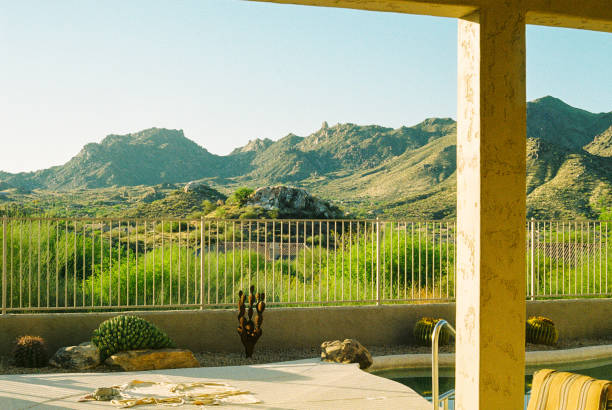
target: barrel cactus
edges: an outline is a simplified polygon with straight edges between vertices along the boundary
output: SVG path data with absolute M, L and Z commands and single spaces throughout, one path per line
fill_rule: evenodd
M 413 335 L 414 333 L 414 338 L 419 344 L 427 346 L 431 346 L 432 340 L 432 336 L 435 325 L 442 319 L 438 318 L 424 317 L 418 321 L 415 325 Z M 450 343 L 452 336 L 450 332 L 447 327 L 443 327 L 440 333 L 439 338 L 439 345 L 446 345 Z
M 162 331 L 154 325 L 142 318 L 133 316 L 120 315 L 102 322 L 99 326 L 93 333 L 92 342 L 97 346 L 100 351 L 101 359 L 104 360 L 113 354 L 122 351 L 141 349 L 156 349 L 170 347 L 174 347 L 173 341 Z
M 17 339 L 13 352 L 13 357 L 15 365 L 20 367 L 37 368 L 47 366 L 48 357 L 45 343 L 43 338 L 35 336 L 22 336 Z
M 556 344 L 558 340 L 558 332 L 552 320 L 546 317 L 540 316 L 533 316 L 528 319 L 526 327 L 526 339 L 528 343 L 551 345 L 551 346 Z

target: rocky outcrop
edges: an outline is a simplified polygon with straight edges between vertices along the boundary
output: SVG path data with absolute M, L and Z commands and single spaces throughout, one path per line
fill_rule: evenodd
M 345 339 L 344 341 L 336 340 L 323 342 L 321 346 L 321 361 L 344 363 L 359 363 L 360 369 L 365 369 L 372 365 L 373 361 L 372 357 L 368 350 L 356 340 L 352 339 Z
M 612 125 L 607 130 L 595 137 L 595 139 L 585 147 L 585 150 L 594 155 L 597 155 L 603 157 L 612 157 Z
M 260 188 L 255 191 L 247 201 L 247 205 L 264 208 L 267 211 L 277 211 L 280 217 L 311 218 L 331 219 L 342 217 L 342 213 L 338 207 L 311 195 L 307 191 L 303 189 L 284 186 L 270 186 Z
M 204 194 L 209 192 L 210 190 L 209 186 L 206 184 L 201 182 L 193 181 L 188 183 L 183 187 L 183 191 L 186 193 L 193 192 L 200 194 Z
M 188 368 L 199 367 L 200 365 L 192 352 L 186 349 L 169 349 L 164 349 L 132 350 L 131 351 L 119 352 L 106 359 L 105 363 L 112 367 L 118 367 L 125 371 L 136 371 L 162 369 L 183 368 Z
M 261 139 L 257 138 L 253 140 L 249 140 L 248 144 L 243 147 L 234 149 L 231 154 L 234 155 L 239 153 L 254 152 L 259 152 L 264 150 L 274 143 L 269 138 Z
M 96 367 L 101 363 L 100 353 L 97 347 L 90 342 L 84 342 L 77 346 L 73 346 L 63 347 L 58 350 L 49 361 L 50 365 L 60 368 L 75 370 L 82 370 L 91 369 Z

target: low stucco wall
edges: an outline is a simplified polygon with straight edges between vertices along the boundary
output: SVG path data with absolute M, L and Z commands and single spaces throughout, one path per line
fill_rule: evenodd
M 455 315 L 455 303 L 440 304 L 418 304 L 313 308 L 270 308 L 264 313 L 263 335 L 257 346 L 278 349 L 290 346 L 318 347 L 323 340 L 354 338 L 366 345 L 412 344 L 412 330 L 416 321 L 424 316 L 443 317 L 454 325 Z M 243 351 L 237 333 L 237 310 L 195 310 L 190 311 L 136 312 L 132 313 L 151 321 L 167 332 L 179 346 L 196 351 Z M 15 338 L 25 334 L 40 335 L 46 339 L 50 351 L 54 351 L 59 347 L 78 343 L 90 339 L 93 330 L 104 320 L 118 313 L 52 313 L 48 314 L 13 314 L 0 316 L 0 354 L 6 354 L 11 351 Z M 557 325 L 562 339 L 592 338 L 612 335 L 612 299 L 597 299 L 593 300 L 532 301 L 527 302 L 527 315 L 539 314 L 551 317 Z
M 567 300 L 527 301 L 527 312 L 528 316 L 537 315 L 544 315 L 552 319 L 559 331 L 559 335 L 560 339 L 572 340 L 583 338 L 589 338 L 612 337 L 612 299 L 575 299 Z
M 410 342 L 414 323 L 423 316 L 454 318 L 454 304 L 429 304 L 425 305 L 402 305 L 312 308 L 269 308 L 264 312 L 263 334 L 257 346 L 282 349 L 290 346 L 317 347 L 325 340 L 344 338 L 354 338 L 367 345 L 401 344 Z M 143 312 L 131 312 L 159 326 L 180 346 L 196 351 L 243 351 L 237 332 L 237 310 L 210 310 Z M 15 314 L 0 317 L 0 353 L 9 352 L 16 337 L 25 334 L 34 334 L 44 337 L 51 351 L 63 346 L 79 343 L 90 339 L 92 332 L 101 322 L 118 313 L 63 313 L 59 314 Z

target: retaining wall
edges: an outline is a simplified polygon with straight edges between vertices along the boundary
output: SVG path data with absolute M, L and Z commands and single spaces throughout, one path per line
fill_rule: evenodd
M 264 312 L 263 333 L 257 347 L 280 349 L 291 346 L 318 347 L 322 341 L 332 339 L 355 338 L 365 345 L 385 345 L 412 343 L 412 330 L 416 321 L 423 316 L 442 317 L 454 325 L 455 319 L 455 303 L 440 304 L 407 304 L 401 305 L 294 308 L 270 308 Z M 194 351 L 243 351 L 237 332 L 237 309 L 231 310 L 209 310 L 142 312 L 131 313 L 147 319 L 166 331 L 178 346 L 188 348 Z M 46 339 L 50 353 L 62 346 L 77 344 L 90 339 L 93 330 L 104 320 L 118 313 L 50 313 L 46 314 L 10 314 L 0 316 L 0 354 L 8 354 L 11 350 L 15 339 L 23 334 L 39 335 Z M 556 322 L 561 339 L 612 337 L 612 298 L 583 300 L 527 301 L 527 315 L 539 314 L 548 316 Z

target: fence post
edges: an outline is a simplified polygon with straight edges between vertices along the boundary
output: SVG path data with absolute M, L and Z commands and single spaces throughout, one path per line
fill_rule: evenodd
M 530 299 L 535 301 L 535 268 L 534 264 L 535 246 L 535 229 L 534 218 L 531 218 L 530 223 L 530 257 L 531 261 L 530 262 Z
M 377 216 L 376 227 L 376 305 L 380 305 L 381 303 L 380 275 L 380 261 L 381 251 L 380 247 L 381 237 L 381 232 L 380 223 Z
M 7 218 L 8 217 L 4 216 L 2 226 L 2 257 L 3 255 L 2 264 L 2 315 L 6 314 L 6 293 L 7 271 Z
M 204 218 L 205 217 L 201 216 L 200 227 L 200 310 L 203 310 L 204 304 L 204 245 L 205 241 L 204 234 Z

